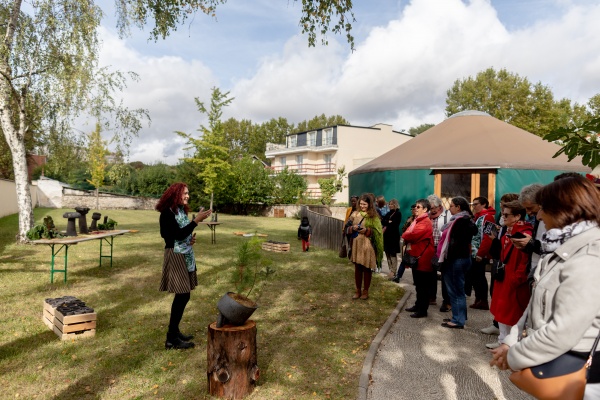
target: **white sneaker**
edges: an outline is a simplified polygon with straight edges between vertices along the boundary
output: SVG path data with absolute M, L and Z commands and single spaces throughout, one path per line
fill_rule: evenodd
M 502 344 L 498 342 L 491 342 L 493 343 L 489 343 L 485 345 L 488 349 L 494 349 L 500 346 Z
M 485 334 L 494 335 L 499 335 L 499 329 L 493 325 L 490 326 L 482 329 L 481 328 L 480 332 Z

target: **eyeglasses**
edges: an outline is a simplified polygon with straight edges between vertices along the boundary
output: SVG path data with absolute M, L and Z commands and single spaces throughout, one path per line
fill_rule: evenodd
M 420 209 L 422 209 L 424 207 L 420 205 L 416 205 L 415 208 Z
M 482 203 L 471 203 L 472 206 L 477 206 L 481 204 Z
M 501 214 L 504 218 L 508 218 L 510 216 L 514 216 L 514 214 L 510 213 L 503 213 Z

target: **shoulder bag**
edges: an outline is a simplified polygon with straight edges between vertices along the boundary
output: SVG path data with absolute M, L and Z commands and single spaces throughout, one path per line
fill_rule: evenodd
M 513 384 L 520 389 L 541 400 L 559 400 L 564 399 L 575 400 L 579 400 L 583 399 L 584 394 L 589 372 L 596 349 L 600 339 L 600 332 L 594 342 L 587 360 L 578 355 L 574 354 L 570 351 L 549 362 L 534 367 L 528 368 L 512 373 L 509 378 Z M 521 338 L 526 336 L 527 326 L 525 326 Z
M 417 265 L 418 261 L 422 256 L 427 249 L 429 245 L 429 239 L 427 239 L 427 244 L 425 248 L 419 256 L 417 257 L 410 255 L 406 249 L 404 252 L 402 258 L 402 262 L 406 268 L 411 268 Z
M 511 247 L 507 255 L 504 260 L 505 261 L 498 261 L 498 263 L 494 265 L 493 264 L 492 273 L 492 278 L 497 281 L 501 283 L 504 279 L 505 275 L 505 266 L 508 261 L 509 261 L 514 245 L 511 244 Z
M 346 258 L 348 255 L 346 242 L 345 244 L 345 235 L 342 235 L 342 240 L 341 245 L 339 250 L 339 254 L 338 254 L 340 258 Z

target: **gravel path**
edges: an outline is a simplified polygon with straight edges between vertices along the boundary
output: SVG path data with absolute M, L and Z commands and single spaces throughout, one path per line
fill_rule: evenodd
M 450 313 L 439 312 L 441 301 L 441 289 L 438 285 L 438 306 L 430 306 L 427 318 L 414 319 L 403 309 L 413 305 L 416 296 L 412 282 L 412 272 L 407 270 L 400 283 L 407 293 L 374 342 L 367 356 L 359 385 L 359 399 L 379 400 L 424 399 L 480 400 L 505 399 L 509 400 L 532 399 L 518 389 L 508 379 L 509 373 L 489 366 L 490 354 L 485 344 L 495 341 L 497 336 L 482 334 L 478 330 L 491 325 L 492 317 L 488 311 L 468 309 L 468 320 L 464 330 L 454 330 L 441 327 L 442 319 L 450 317 Z M 473 304 L 474 295 L 467 299 L 467 305 Z M 388 271 L 384 260 L 384 272 Z

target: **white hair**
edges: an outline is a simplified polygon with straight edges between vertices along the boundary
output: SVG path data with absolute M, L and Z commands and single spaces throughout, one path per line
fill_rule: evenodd
M 432 194 L 428 196 L 427 199 L 432 207 L 437 207 L 442 206 L 442 201 L 437 195 L 433 194 Z

